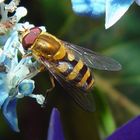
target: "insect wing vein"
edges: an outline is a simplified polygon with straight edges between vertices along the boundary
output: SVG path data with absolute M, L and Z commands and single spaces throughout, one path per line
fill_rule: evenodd
M 75 84 L 65 78 L 65 76 L 64 76 L 60 73 L 56 72 L 55 68 L 55 64 L 45 61 L 41 62 L 44 64 L 49 71 L 59 83 L 67 92 L 80 107 L 86 111 L 94 112 L 95 110 L 95 105 L 94 100 L 90 93 L 86 93 L 86 91 L 85 91 L 80 88 L 76 86 L 75 85 Z
M 121 70 L 121 66 L 120 63 L 119 63 L 115 60 L 109 57 L 104 56 L 97 53 L 89 49 L 78 46 L 64 41 L 62 41 L 65 47 L 70 49 L 73 50 L 73 51 L 75 55 L 75 56 L 80 57 L 83 59 L 83 60 L 89 67 L 101 70 L 113 71 L 117 71 Z

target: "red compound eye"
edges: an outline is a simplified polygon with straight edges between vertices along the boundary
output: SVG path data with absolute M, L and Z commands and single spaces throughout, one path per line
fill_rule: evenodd
M 23 37 L 22 42 L 22 46 L 23 44 L 24 49 L 29 50 L 27 49 L 31 47 L 38 36 L 42 31 L 39 27 L 33 27 L 35 28 L 31 28 L 29 33 Z

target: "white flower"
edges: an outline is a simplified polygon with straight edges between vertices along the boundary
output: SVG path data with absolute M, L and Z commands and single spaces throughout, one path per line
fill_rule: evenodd
M 35 87 L 34 83 L 35 82 L 29 78 L 31 78 L 35 76 L 39 71 L 39 64 L 36 62 L 32 62 L 31 57 L 27 57 L 23 58 L 20 60 L 18 60 L 18 48 L 20 47 L 15 45 L 20 45 L 20 43 L 18 41 L 18 37 L 16 32 L 11 33 L 11 37 L 9 37 L 5 45 L 1 51 L 0 58 L 0 106 L 2 109 L 4 115 L 9 124 L 12 128 L 15 131 L 19 131 L 18 126 L 17 118 L 16 113 L 16 100 L 19 98 L 26 96 L 28 96 L 36 99 L 37 103 L 42 104 L 43 104 L 44 101 L 43 96 L 37 95 L 33 95 L 32 93 Z M 14 104 L 14 106 L 12 105 L 10 104 Z
M 2 17 L 0 25 L 0 36 L 1 34 L 0 41 L 1 46 L 0 51 L 0 107 L 2 110 L 4 116 L 8 123 L 14 131 L 19 131 L 17 118 L 16 111 L 16 104 L 17 100 L 24 97 L 24 96 L 28 96 L 32 98 L 35 98 L 37 103 L 41 105 L 43 104 L 45 99 L 43 95 L 37 94 L 33 94 L 33 91 L 35 87 L 35 82 L 30 78 L 32 78 L 40 72 L 40 66 L 41 64 L 36 61 L 32 62 L 32 57 L 26 56 L 27 57 L 24 56 L 26 52 L 24 50 L 21 43 L 19 42 L 20 38 L 19 37 L 19 33 L 31 28 L 35 26 L 27 22 L 23 23 L 18 23 L 20 19 L 26 15 L 27 14 L 27 10 L 23 7 L 17 7 L 19 0 L 13 0 L 9 4 L 5 4 L 2 0 L 0 4 L 0 5 L 2 9 L 1 12 L 1 17 Z M 10 17 L 8 17 L 8 12 L 13 12 L 15 11 L 14 15 Z M 43 31 L 44 30 L 46 29 L 42 27 Z M 18 58 L 20 54 L 21 58 Z

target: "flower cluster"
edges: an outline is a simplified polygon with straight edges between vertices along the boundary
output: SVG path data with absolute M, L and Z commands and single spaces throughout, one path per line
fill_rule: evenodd
M 136 2 L 139 6 L 140 4 L 140 0 L 72 0 L 72 7 L 74 11 L 78 14 L 83 15 L 94 16 L 98 16 L 104 13 L 105 13 L 105 27 L 106 29 L 110 27 L 116 23 L 125 13 L 134 2 Z
M 9 4 L 5 4 L 4 1 L 0 1 L 1 12 L 0 31 L 0 84 L 0 107 L 2 110 L 4 116 L 8 123 L 14 131 L 19 131 L 17 118 L 16 111 L 16 103 L 18 99 L 24 97 L 24 96 L 28 96 L 36 99 L 36 100 L 39 104 L 43 104 L 44 100 L 44 96 L 42 95 L 33 94 L 33 91 L 35 87 L 34 82 L 34 81 L 30 79 L 35 76 L 39 71 L 40 73 L 40 64 L 36 61 L 32 61 L 32 57 L 31 56 L 27 56 L 25 55 L 26 53 L 23 48 L 22 45 L 19 40 L 19 33 L 24 31 L 25 30 L 30 28 L 34 26 L 27 23 L 18 23 L 20 19 L 26 15 L 27 14 L 27 10 L 23 7 L 17 7 L 19 3 L 19 0 L 12 0 Z M 11 13 L 15 12 L 15 14 L 14 15 L 9 17 L 8 15 L 9 11 Z

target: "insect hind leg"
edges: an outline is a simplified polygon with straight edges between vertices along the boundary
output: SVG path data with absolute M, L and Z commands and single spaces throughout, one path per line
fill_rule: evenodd
M 46 107 L 47 101 L 47 99 L 49 95 L 55 87 L 54 77 L 49 73 L 49 75 L 52 87 L 46 90 L 45 99 L 43 104 L 42 107 Z

